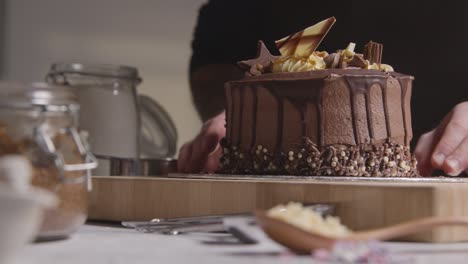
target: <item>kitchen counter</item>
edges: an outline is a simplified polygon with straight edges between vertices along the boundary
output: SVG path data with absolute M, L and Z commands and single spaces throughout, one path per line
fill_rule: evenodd
M 38 243 L 28 245 L 18 257 L 14 260 L 12 264 L 36 264 L 45 263 L 49 264 L 62 263 L 72 264 L 77 263 L 110 263 L 114 264 L 125 263 L 211 263 L 215 264 L 232 263 L 266 263 L 270 264 L 279 263 L 324 263 L 307 256 L 298 256 L 291 254 L 286 250 L 265 237 L 259 229 L 254 230 L 254 236 L 262 242 L 255 245 L 245 245 L 235 244 L 233 239 L 224 234 L 191 234 L 176 236 L 171 236 L 139 233 L 131 229 L 121 228 L 117 226 L 97 225 L 92 223 L 83 226 L 74 236 L 69 239 L 59 241 Z M 468 243 L 432 244 L 391 242 L 381 243 L 382 248 L 401 261 L 408 260 L 404 263 L 466 263 L 468 258 Z

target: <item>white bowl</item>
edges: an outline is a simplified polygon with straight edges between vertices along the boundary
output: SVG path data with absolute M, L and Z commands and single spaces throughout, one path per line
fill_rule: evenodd
M 38 232 L 42 221 L 44 209 L 58 205 L 58 200 L 55 195 L 47 191 L 31 187 L 28 191 L 20 192 L 4 184 L 0 183 L 0 263 L 6 263 L 14 257 L 22 248 L 26 244 L 34 239 Z

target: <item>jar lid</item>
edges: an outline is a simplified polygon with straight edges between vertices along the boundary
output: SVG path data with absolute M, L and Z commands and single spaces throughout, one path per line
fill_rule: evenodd
M 7 82 L 0 82 L 0 106 L 16 108 L 26 108 L 41 107 L 51 111 L 59 111 L 79 108 L 78 100 L 73 88 L 69 87 L 52 85 L 45 83 L 35 83 L 27 84 Z
M 120 65 L 100 64 L 93 64 L 71 63 L 56 63 L 52 65 L 48 75 L 54 75 L 72 73 L 102 77 L 119 78 L 129 79 L 134 80 L 140 82 L 141 80 L 137 68 L 129 66 Z

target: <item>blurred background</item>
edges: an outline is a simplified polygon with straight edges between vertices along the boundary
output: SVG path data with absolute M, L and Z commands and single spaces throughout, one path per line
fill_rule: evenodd
M 199 7 L 206 1 L 202 0 L 156 0 L 152 1 L 138 0 L 82 0 L 78 1 L 48 0 L 35 1 L 27 0 L 0 0 L 0 78 L 7 80 L 32 81 L 42 80 L 53 62 L 72 62 L 118 64 L 137 67 L 144 81 L 138 88 L 139 92 L 151 96 L 167 110 L 175 122 L 179 135 L 178 147 L 198 132 L 201 123 L 192 103 L 188 83 L 188 65 L 191 51 L 190 45 Z

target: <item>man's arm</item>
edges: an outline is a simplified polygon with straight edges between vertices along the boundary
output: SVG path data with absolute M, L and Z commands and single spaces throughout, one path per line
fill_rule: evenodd
M 203 122 L 222 112 L 224 108 L 225 99 L 224 94 L 224 83 L 230 80 L 235 80 L 241 78 L 243 74 L 236 66 L 225 64 L 208 64 L 210 65 L 203 66 L 190 74 L 190 85 L 193 101 L 198 112 Z
M 257 31 L 259 27 L 258 22 L 259 6 L 260 2 L 247 0 L 228 1 L 224 0 L 211 0 L 201 7 L 192 42 L 192 56 L 190 62 L 190 87 L 194 104 L 204 124 L 199 133 L 194 139 L 184 144 L 179 153 L 178 170 L 182 172 L 213 172 L 217 169 L 221 152 L 219 142 L 225 135 L 225 116 L 224 108 L 225 98 L 224 82 L 239 79 L 244 75 L 237 67 L 236 62 L 254 57 L 256 52 L 257 41 L 260 37 Z
M 197 23 L 194 31 L 192 43 L 192 54 L 190 62 L 190 85 L 193 101 L 198 112 L 201 118 L 204 122 L 210 118 L 220 113 L 224 107 L 224 83 L 231 80 L 235 80 L 240 78 L 244 75 L 237 68 L 236 63 L 241 60 L 254 57 L 256 52 L 257 42 L 259 38 L 258 11 L 257 5 L 260 5 L 256 1 L 242 0 L 233 1 L 219 0 L 211 0 L 200 8 Z

